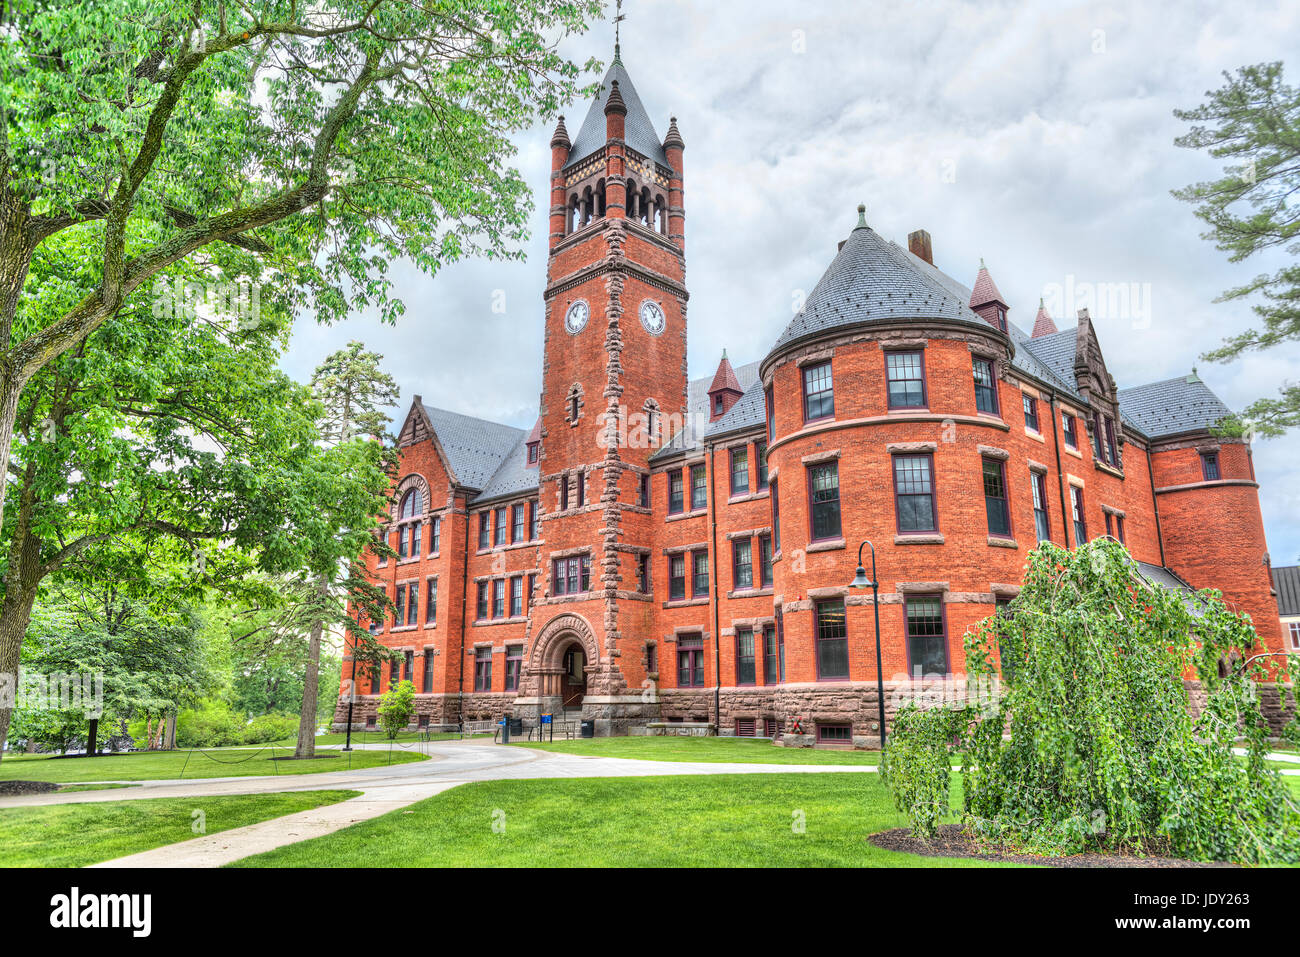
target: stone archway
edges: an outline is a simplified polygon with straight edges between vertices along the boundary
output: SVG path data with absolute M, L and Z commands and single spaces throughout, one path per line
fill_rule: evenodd
M 538 701 L 544 712 L 554 713 L 580 708 L 584 697 L 593 690 L 593 684 L 600 684 L 601 667 L 598 645 L 594 631 L 583 617 L 569 611 L 556 616 L 542 628 L 533 644 L 525 679 L 531 686 L 528 690 Z

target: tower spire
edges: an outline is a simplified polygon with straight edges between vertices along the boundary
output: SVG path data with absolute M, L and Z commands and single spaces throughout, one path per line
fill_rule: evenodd
M 625 15 L 621 14 L 622 0 L 616 0 L 616 15 L 614 19 L 615 31 L 614 62 L 621 62 L 620 51 L 620 24 L 625 19 Z

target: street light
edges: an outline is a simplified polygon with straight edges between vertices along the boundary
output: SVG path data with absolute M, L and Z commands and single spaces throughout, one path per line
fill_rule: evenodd
M 878 591 L 878 577 L 876 571 L 876 560 L 874 546 L 870 541 L 865 541 L 859 546 L 858 563 L 854 579 L 850 584 L 851 588 L 871 588 L 873 592 L 873 601 L 875 621 L 878 708 L 879 712 L 880 746 L 883 755 L 886 738 L 885 706 L 883 688 L 883 670 L 880 631 Z M 862 549 L 866 546 L 871 546 L 872 562 L 872 578 L 868 579 L 862 559 Z

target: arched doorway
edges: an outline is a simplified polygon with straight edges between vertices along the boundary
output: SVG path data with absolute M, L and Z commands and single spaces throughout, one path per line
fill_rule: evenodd
M 590 693 L 600 693 L 600 661 L 596 658 L 597 644 L 590 624 L 580 616 L 571 612 L 565 612 L 555 617 L 542 628 L 531 650 L 527 674 L 535 683 L 537 702 L 543 713 L 558 713 L 581 710 L 585 699 Z
M 586 656 L 581 644 L 575 640 L 566 646 L 562 653 L 561 694 L 563 710 L 581 709 L 582 700 L 586 693 L 587 682 L 586 669 Z

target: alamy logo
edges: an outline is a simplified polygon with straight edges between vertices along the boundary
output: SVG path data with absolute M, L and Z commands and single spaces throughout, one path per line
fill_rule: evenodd
M 151 894 L 81 894 L 78 887 L 73 886 L 69 894 L 56 894 L 51 899 L 50 925 L 55 928 L 130 928 L 136 938 L 148 937 L 151 932 Z

